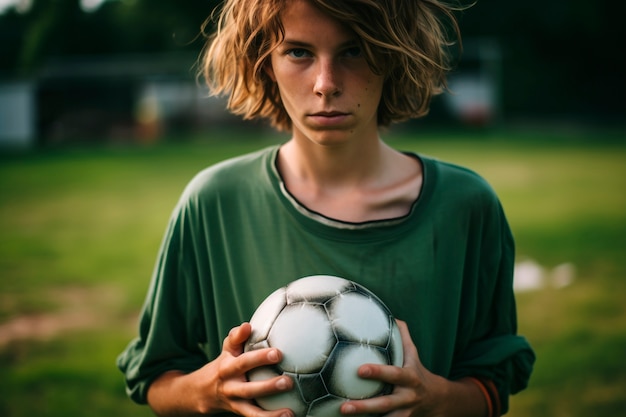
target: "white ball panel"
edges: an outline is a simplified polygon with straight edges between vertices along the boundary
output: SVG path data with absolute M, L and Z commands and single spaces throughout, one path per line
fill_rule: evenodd
M 297 390 L 291 390 L 283 393 L 257 398 L 256 400 L 259 406 L 266 410 L 275 410 L 285 408 L 289 408 L 294 412 L 296 416 L 305 416 L 308 408 L 306 404 L 300 398 L 300 396 Z
M 283 359 L 280 365 L 286 372 L 303 373 L 313 373 L 321 369 L 336 342 L 330 323 L 323 308 L 319 306 L 304 304 L 288 305 L 276 319 L 269 333 L 269 345 L 280 349 L 283 355 Z
M 294 388 L 293 390 L 286 392 L 269 396 L 256 398 L 257 403 L 265 410 L 275 410 L 285 408 L 289 408 L 293 410 L 297 416 L 304 416 L 308 407 L 304 402 L 298 390 Z M 280 375 L 282 375 L 270 367 L 259 367 L 248 372 L 248 379 L 251 381 L 260 381 L 269 379 Z
M 346 279 L 330 276 L 320 275 L 302 278 L 291 283 L 287 289 L 287 299 L 288 303 L 304 301 L 308 301 L 312 299 L 330 298 L 353 287 L 352 283 Z
M 252 333 L 249 339 L 248 343 L 253 344 L 261 340 L 266 339 L 273 324 L 275 319 L 280 312 L 286 305 L 285 292 L 285 288 L 284 287 L 275 291 L 266 298 L 259 306 L 253 315 L 250 321 L 252 328 Z
M 334 299 L 329 307 L 329 313 L 334 325 L 341 334 L 347 336 L 347 340 L 373 344 L 385 347 L 388 341 L 390 320 L 388 315 L 375 300 L 356 292 L 350 292 Z
M 387 365 L 387 358 L 376 348 L 366 345 L 355 344 L 353 345 L 346 345 L 334 352 L 332 358 L 335 367 L 328 382 L 331 393 L 340 396 L 353 399 L 362 399 L 371 397 L 380 393 L 385 384 L 379 381 L 363 379 L 357 375 L 358 368 L 364 364 L 376 364 Z
M 269 379 L 278 376 L 282 374 L 271 367 L 265 366 L 262 367 L 254 368 L 247 373 L 248 381 L 261 381 Z

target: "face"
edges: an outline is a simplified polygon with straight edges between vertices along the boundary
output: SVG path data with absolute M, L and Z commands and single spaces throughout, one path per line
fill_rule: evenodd
M 285 32 L 284 40 L 273 51 L 266 71 L 278 86 L 283 104 L 292 121 L 294 140 L 332 145 L 378 138 L 377 111 L 382 92 L 383 78 L 374 74 L 369 67 L 362 52 L 359 39 L 350 29 L 325 14 L 305 0 L 294 0 L 289 2 L 281 17 Z

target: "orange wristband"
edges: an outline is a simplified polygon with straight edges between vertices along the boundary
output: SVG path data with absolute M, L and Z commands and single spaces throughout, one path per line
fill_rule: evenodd
M 476 384 L 484 396 L 487 407 L 487 417 L 494 417 L 493 403 L 492 402 L 491 397 L 486 387 L 483 382 L 478 379 L 474 377 L 467 377 L 469 380 Z
M 501 405 L 500 398 L 497 387 L 493 381 L 488 379 L 483 379 L 479 381 L 481 381 L 484 385 L 488 392 L 489 392 L 493 407 L 493 417 L 501 417 Z

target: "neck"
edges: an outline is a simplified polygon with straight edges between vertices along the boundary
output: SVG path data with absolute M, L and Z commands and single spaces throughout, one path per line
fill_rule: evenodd
M 283 175 L 299 182 L 307 182 L 309 186 L 327 189 L 362 186 L 370 181 L 379 177 L 380 173 L 385 171 L 386 156 L 390 148 L 377 136 L 368 143 L 361 142 L 358 147 L 346 145 L 322 146 L 306 142 L 302 144 L 296 139 L 289 140 L 281 149 L 279 157 L 279 167 Z
M 333 147 L 329 149 L 324 147 L 311 149 L 302 149 L 292 140 L 281 147 L 277 161 L 278 167 L 286 187 L 299 203 L 311 210 L 337 220 L 357 223 L 366 221 L 396 218 L 406 215 L 419 194 L 421 187 L 421 165 L 414 159 L 395 151 L 377 138 L 376 146 L 368 146 L 355 150 Z

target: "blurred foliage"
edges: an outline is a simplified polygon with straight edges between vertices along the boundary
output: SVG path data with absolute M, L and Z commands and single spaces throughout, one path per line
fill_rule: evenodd
M 29 75 L 51 58 L 80 55 L 99 55 L 133 53 L 149 53 L 201 49 L 200 27 L 217 4 L 219 0 L 187 0 L 183 2 L 144 0 L 126 0 L 106 1 L 94 12 L 83 12 L 79 0 L 33 0 L 33 7 L 27 13 L 19 13 L 13 9 L 0 16 L 0 37 L 2 41 L 4 58 L 0 63 L 0 71 L 16 75 Z
M 507 112 L 540 115 L 549 118 L 573 115 L 605 120 L 616 117 L 623 123 L 626 106 L 626 87 L 624 75 L 626 71 L 624 51 L 626 35 L 623 23 L 626 9 L 626 3 L 612 0 L 555 0 L 551 1 L 533 0 L 518 2 L 495 0 L 478 0 L 475 6 L 466 11 L 461 17 L 461 27 L 465 36 L 496 37 L 503 54 L 502 70 L 503 106 Z
M 550 118 L 575 115 L 623 122 L 626 96 L 624 53 L 625 28 L 621 21 L 626 7 L 624 2 L 572 0 L 509 2 L 498 0 L 478 0 L 473 7 L 459 14 L 462 32 L 466 39 L 482 37 L 496 40 L 502 53 L 501 68 L 504 112 L 509 114 L 543 116 Z M 14 8 L 0 15 L 0 40 L 3 58 L 0 62 L 0 73 L 13 77 L 33 76 L 40 67 L 53 58 L 81 55 L 96 55 L 182 51 L 199 51 L 204 43 L 199 28 L 220 0 L 109 0 L 93 12 L 82 12 L 79 0 L 32 0 L 33 5 L 27 13 L 18 13 Z

